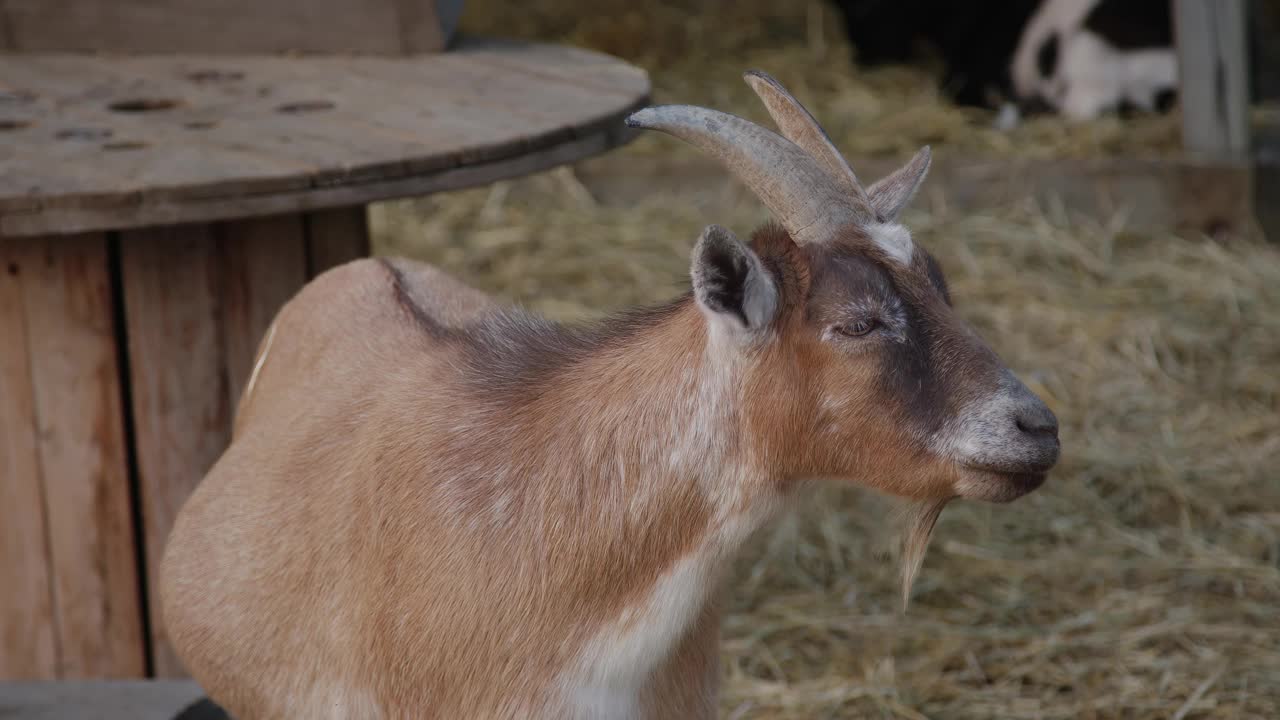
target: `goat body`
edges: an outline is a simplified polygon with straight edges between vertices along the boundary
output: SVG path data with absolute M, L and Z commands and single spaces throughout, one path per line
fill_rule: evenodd
M 356 261 L 314 279 L 280 311 L 263 341 L 238 411 L 231 444 L 179 513 L 162 564 L 160 593 L 165 627 L 178 654 L 209 695 L 238 718 L 699 718 L 716 714 L 719 580 L 739 547 L 812 477 L 844 478 L 924 502 L 921 544 L 943 504 L 954 496 L 1006 502 L 1038 486 L 1058 457 L 1057 421 L 955 314 L 938 266 L 896 220 L 929 168 L 927 149 L 891 176 L 865 189 L 810 115 L 770 77 L 755 72 L 747 77 L 786 137 L 713 110 L 677 106 L 639 111 L 628 122 L 670 132 L 722 158 L 780 218 L 744 242 L 720 226 L 709 225 L 693 250 L 692 292 L 660 307 L 627 313 L 586 328 L 566 328 L 507 307 L 425 265 L 387 258 Z

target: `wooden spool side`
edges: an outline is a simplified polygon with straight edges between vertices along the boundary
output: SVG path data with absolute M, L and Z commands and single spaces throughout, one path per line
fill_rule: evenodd
M 129 484 L 129 476 L 107 244 L 102 234 L 80 236 L 23 240 L 0 245 L 2 264 L 0 331 L 5 339 L 0 365 L 4 402 L 0 444 L 5 450 L 5 502 L 0 505 L 0 525 L 4 525 L 6 569 L 15 567 L 19 581 L 6 584 L 0 622 L 5 631 L 0 670 L 6 677 L 138 677 L 146 671 Z
M 370 247 L 366 209 L 361 207 L 314 211 L 306 214 L 308 239 L 308 277 L 313 278 L 329 269 L 369 255 Z
M 3 501 L 0 505 L 0 565 L 5 568 L 6 584 L 0 591 L 0 677 L 11 679 L 47 679 L 57 677 L 57 650 L 50 568 L 50 561 L 35 417 L 35 400 L 31 382 L 30 357 L 20 273 L 27 253 L 15 243 L 0 245 L 0 333 L 6 340 L 0 344 L 0 480 L 3 484 Z
M 150 626 L 154 673 L 162 678 L 181 674 L 181 665 L 169 647 L 159 608 L 156 578 L 166 536 L 182 503 L 228 442 L 230 414 L 219 315 L 219 281 L 214 235 L 210 227 L 183 227 L 134 231 L 121 234 L 121 263 L 128 340 L 137 461 L 151 618 Z
M 234 410 L 250 373 L 258 345 L 279 308 L 301 288 L 307 279 L 307 252 L 304 217 L 297 215 L 286 215 L 226 223 L 219 226 L 219 248 L 221 259 L 221 318 L 228 383 L 228 406 Z
M 0 83 L 14 98 L 2 111 L 10 126 L 1 139 L 12 152 L 0 156 L 0 238 L 209 222 L 355 206 L 389 198 L 456 189 L 540 170 L 607 150 L 635 136 L 621 120 L 646 101 L 649 85 L 644 72 L 606 56 L 572 49 L 511 43 L 462 43 L 449 52 L 409 58 L 174 55 L 93 57 L 81 55 L 10 56 L 0 63 Z
M 157 578 L 164 545 L 182 504 L 229 444 L 233 415 L 261 340 L 278 311 L 314 274 L 367 253 L 368 241 L 363 208 L 347 208 L 306 215 L 285 215 L 207 225 L 190 225 L 121 232 L 121 266 L 128 340 L 135 437 L 150 608 L 150 640 L 155 676 L 180 677 L 186 673 L 171 647 L 158 609 Z

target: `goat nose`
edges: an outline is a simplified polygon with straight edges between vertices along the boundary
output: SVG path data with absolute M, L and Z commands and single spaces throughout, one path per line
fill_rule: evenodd
M 1018 429 L 1025 434 L 1041 437 L 1057 438 L 1059 427 L 1057 417 L 1042 401 L 1038 400 L 1032 403 L 1025 404 L 1016 411 L 1015 422 Z

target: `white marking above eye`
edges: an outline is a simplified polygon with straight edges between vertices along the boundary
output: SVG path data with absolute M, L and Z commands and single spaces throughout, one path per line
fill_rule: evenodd
M 873 225 L 869 228 L 869 233 L 873 242 L 890 257 L 904 265 L 909 265 L 914 252 L 914 246 L 910 233 L 905 226 L 895 223 L 885 223 Z

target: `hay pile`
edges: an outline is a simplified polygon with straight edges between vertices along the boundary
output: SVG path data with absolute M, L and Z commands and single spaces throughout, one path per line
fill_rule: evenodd
M 1062 419 L 1063 462 L 1044 489 L 1010 506 L 953 503 L 944 513 L 906 615 L 900 613 L 892 530 L 883 520 L 889 501 L 854 489 L 827 488 L 796 516 L 765 534 L 742 559 L 725 600 L 723 713 L 728 718 L 1279 718 L 1280 700 L 1280 249 L 1260 243 L 1227 244 L 1127 232 L 1120 218 L 1075 218 L 1054 207 L 1016 206 L 961 216 L 926 204 L 905 219 L 919 241 L 935 251 L 947 272 L 960 310 Z M 813 32 L 804 12 L 775 20 L 752 19 L 751 12 L 787 13 L 778 2 L 707 2 L 712 12 L 692 16 L 671 0 L 636 8 L 609 0 L 532 7 L 509 5 L 487 22 L 476 19 L 497 2 L 471 0 L 471 28 L 560 39 L 607 49 L 653 66 L 660 96 L 743 110 L 752 106 L 737 75 L 747 65 L 765 67 L 796 86 L 824 118 L 857 117 L 833 132 L 849 153 L 897 153 L 928 139 L 949 150 L 1066 155 L 1120 150 L 1161 152 L 1175 132 L 1157 117 L 1136 129 L 1047 125 L 1000 139 L 963 111 L 948 107 L 908 70 L 848 75 L 844 65 L 812 62 Z M 568 169 L 514 182 L 379 208 L 373 219 L 378 250 L 433 261 L 478 287 L 563 319 L 590 317 L 619 306 L 666 299 L 687 285 L 687 254 L 701 226 L 718 221 L 745 235 L 766 214 L 743 192 L 711 190 L 699 205 L 661 194 L 662 178 L 653 178 L 654 194 L 626 207 L 599 205 Z M 672 140 L 648 138 L 624 152 L 693 153 Z M 631 44 L 645 27 L 658 28 L 649 42 Z M 577 25 L 563 20 L 566 12 L 581 12 Z
M 907 616 L 898 616 L 897 565 L 885 555 L 893 535 L 881 520 L 885 501 L 858 491 L 828 489 L 800 518 L 775 530 L 744 558 L 731 588 L 725 634 L 724 711 L 733 718 L 891 717 L 1006 718 L 1171 717 L 1280 718 L 1280 339 L 1280 251 L 1265 244 L 1220 245 L 1198 240 L 1128 234 L 1110 219 L 1067 218 L 1045 208 L 1019 207 L 988 215 L 910 214 L 906 221 L 946 267 L 959 307 L 1063 420 L 1064 462 L 1043 490 L 1009 507 L 955 503 L 944 512 Z M 563 319 L 585 318 L 617 306 L 667 299 L 685 285 L 688 251 L 702 224 L 716 220 L 746 233 L 764 215 L 755 203 L 739 195 L 701 211 L 659 193 L 633 208 L 595 206 L 566 170 L 504 185 L 388 208 L 374 217 L 380 251 L 429 259 L 481 288 Z

